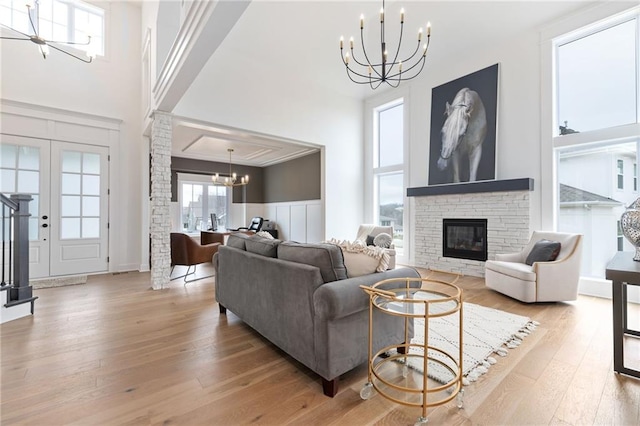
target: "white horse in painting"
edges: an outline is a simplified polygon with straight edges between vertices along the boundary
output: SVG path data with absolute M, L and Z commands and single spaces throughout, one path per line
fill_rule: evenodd
M 443 171 L 448 165 L 449 159 L 452 159 L 453 175 L 453 182 L 460 182 L 460 157 L 465 154 L 469 157 L 469 181 L 476 181 L 478 168 L 482 153 L 482 147 L 487 131 L 487 124 L 485 108 L 481 99 L 477 93 L 467 88 L 463 88 L 458 92 L 453 100 L 452 104 L 446 103 L 446 112 L 447 118 L 441 130 L 442 138 L 442 145 L 440 157 L 437 163 L 439 168 Z

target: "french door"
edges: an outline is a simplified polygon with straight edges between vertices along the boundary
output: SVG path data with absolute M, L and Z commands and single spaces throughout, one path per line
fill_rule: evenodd
M 0 146 L 2 157 L 0 161 L 0 191 L 6 195 L 14 193 L 29 193 L 34 199 L 30 204 L 30 276 L 34 278 L 108 271 L 108 149 L 104 147 L 5 135 L 1 135 Z

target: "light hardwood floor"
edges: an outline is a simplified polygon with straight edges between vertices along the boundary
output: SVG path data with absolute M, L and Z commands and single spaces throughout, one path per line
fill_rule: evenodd
M 320 378 L 266 341 L 230 313 L 220 316 L 214 297 L 214 279 L 207 279 L 183 286 L 181 279 L 172 282 L 167 290 L 151 291 L 148 272 L 93 276 L 84 285 L 37 290 L 36 315 L 1 325 L 1 425 L 25 424 L 42 425 L 66 424 L 89 425 L 163 424 L 168 425 L 304 424 L 309 425 L 413 425 L 421 410 L 394 404 L 378 395 L 364 402 L 358 394 L 366 379 L 366 364 L 343 376 L 336 398 L 323 396 Z M 457 425 L 590 424 L 640 425 L 640 381 L 612 373 L 611 301 L 584 296 L 574 303 L 525 305 L 486 289 L 481 279 L 465 277 L 459 283 L 464 290 L 463 300 L 531 317 L 542 325 L 518 347 L 491 367 L 490 372 L 465 389 L 465 408 L 459 411 L 453 402 L 429 411 L 429 424 Z M 640 344 L 630 341 L 628 351 L 640 360 Z

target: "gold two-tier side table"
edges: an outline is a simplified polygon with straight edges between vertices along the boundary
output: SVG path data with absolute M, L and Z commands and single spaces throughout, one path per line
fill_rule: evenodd
M 463 310 L 461 289 L 454 284 L 461 275 L 453 274 L 454 278 L 450 281 L 432 278 L 430 273 L 426 278 L 394 278 L 381 281 L 370 287 L 360 286 L 370 296 L 369 313 L 369 348 L 368 381 L 363 387 L 360 394 L 361 398 L 366 400 L 373 396 L 376 391 L 383 397 L 400 404 L 421 408 L 422 412 L 415 425 L 425 424 L 427 420 L 427 409 L 447 403 L 457 397 L 457 408 L 462 408 Z M 376 310 L 383 314 L 402 317 L 404 321 L 404 341 L 384 347 L 374 353 L 374 314 Z M 448 323 L 457 324 L 457 335 L 451 338 L 457 339 L 458 353 L 448 353 L 445 349 L 429 344 L 429 323 L 440 317 L 448 317 L 453 320 Z M 414 329 L 423 331 L 424 341 L 412 340 Z M 429 379 L 434 375 L 430 370 L 439 371 L 438 381 Z M 415 283 L 420 282 L 419 288 Z

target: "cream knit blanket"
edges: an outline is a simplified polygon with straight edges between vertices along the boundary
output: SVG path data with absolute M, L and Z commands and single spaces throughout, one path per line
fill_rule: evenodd
M 340 240 L 333 238 L 325 242 L 339 246 L 343 252 L 352 253 L 359 253 L 364 254 L 378 260 L 378 264 L 376 268 L 376 272 L 383 272 L 387 270 L 389 263 L 390 257 L 386 249 L 375 246 L 366 246 L 365 242 L 358 240 L 351 242 L 347 240 Z

